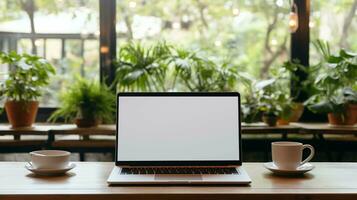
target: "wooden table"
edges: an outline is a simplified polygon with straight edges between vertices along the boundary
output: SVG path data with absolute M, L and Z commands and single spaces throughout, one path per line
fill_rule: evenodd
M 59 177 L 38 177 L 26 170 L 23 162 L 0 162 L 0 200 L 28 199 L 53 200 L 63 199 L 70 200 L 78 199 L 89 200 L 99 199 L 101 200 L 108 199 L 150 199 L 154 200 L 167 199 L 183 199 L 187 200 L 192 199 L 218 200 L 229 199 L 290 199 L 357 199 L 357 163 L 313 163 L 316 167 L 315 169 L 304 176 L 291 178 L 275 176 L 262 167 L 262 163 L 244 163 L 243 165 L 249 174 L 253 183 L 249 186 L 109 186 L 107 185 L 106 180 L 114 164 L 110 163 L 89 162 L 77 163 L 77 167 L 65 176 Z

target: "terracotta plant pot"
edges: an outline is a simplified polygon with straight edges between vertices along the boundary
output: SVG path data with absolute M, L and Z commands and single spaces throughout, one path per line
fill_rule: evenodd
M 347 111 L 352 119 L 350 120 L 353 120 L 354 118 L 355 122 L 356 125 L 357 121 L 357 104 L 348 104 L 347 109 Z
M 280 118 L 277 120 L 277 124 L 280 125 L 289 125 L 290 121 L 291 120 L 287 120 Z
M 304 106 L 303 103 L 295 103 L 295 105 L 292 111 L 292 115 L 290 117 L 289 121 L 292 122 L 298 122 L 302 115 L 304 110 Z
M 267 124 L 269 126 L 276 126 L 277 124 L 277 120 L 278 120 L 277 116 L 268 114 L 263 114 L 262 118 L 263 122 Z
M 344 125 L 351 126 L 357 123 L 357 104 L 347 104 L 345 107 L 345 112 L 336 114 L 334 113 L 328 113 L 328 118 L 329 124 L 334 125 Z
M 355 119 L 347 109 L 347 112 L 345 113 L 338 114 L 332 113 L 328 113 L 328 120 L 329 124 L 334 125 L 350 125 L 348 126 L 354 125 L 356 120 Z
M 5 104 L 5 108 L 7 115 L 7 117 L 9 121 L 13 128 L 24 127 L 31 127 L 32 125 L 35 121 L 38 109 L 39 102 L 37 101 L 6 101 Z
M 74 123 L 76 124 L 78 128 L 84 128 L 93 127 L 97 127 L 101 122 L 101 120 L 95 119 L 91 119 L 77 118 Z

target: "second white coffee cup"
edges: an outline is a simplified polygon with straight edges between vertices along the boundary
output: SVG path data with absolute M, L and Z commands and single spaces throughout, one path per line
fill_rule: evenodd
M 300 166 L 310 161 L 313 157 L 315 152 L 314 148 L 310 145 L 308 144 L 304 144 L 297 142 L 273 142 L 272 145 L 272 158 L 273 162 L 279 169 L 286 170 L 294 170 L 298 168 Z M 303 150 L 305 149 L 306 148 L 310 149 L 310 154 L 306 159 L 302 161 Z

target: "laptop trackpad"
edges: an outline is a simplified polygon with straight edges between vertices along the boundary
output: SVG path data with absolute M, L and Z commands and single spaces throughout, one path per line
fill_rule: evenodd
M 155 180 L 160 180 L 175 181 L 196 180 L 202 180 L 202 176 L 200 175 L 183 175 L 167 174 L 156 174 L 155 176 Z

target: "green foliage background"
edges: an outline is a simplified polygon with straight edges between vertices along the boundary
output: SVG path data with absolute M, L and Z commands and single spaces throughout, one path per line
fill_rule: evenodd
M 149 46 L 163 40 L 180 48 L 195 52 L 200 49 L 200 57 L 204 57 L 216 63 L 226 63 L 234 67 L 237 72 L 246 72 L 254 78 L 269 78 L 270 71 L 280 68 L 283 62 L 289 59 L 289 46 L 288 15 L 290 11 L 290 1 L 285 0 L 167 0 L 117 0 L 117 21 L 118 51 L 131 42 L 141 42 Z M 319 38 L 329 41 L 333 50 L 344 48 L 357 52 L 357 28 L 356 11 L 352 12 L 357 0 L 328 0 L 326 1 L 311 1 L 311 23 L 310 32 L 312 41 Z M 82 47 L 79 39 L 66 41 L 66 54 L 64 58 L 53 58 L 49 60 L 57 69 L 57 75 L 51 79 L 51 84 L 49 90 L 45 92 L 42 101 L 42 105 L 58 106 L 59 102 L 57 91 L 67 87 L 75 81 L 75 73 L 90 79 L 98 79 L 99 67 L 98 40 L 86 41 L 84 46 L 85 50 L 82 56 L 78 50 Z M 36 17 L 43 15 L 70 13 L 73 19 L 77 18 L 81 9 L 89 11 L 86 17 L 88 22 L 99 22 L 99 7 L 98 0 L 1 0 L 0 5 L 0 23 L 26 18 L 28 14 L 24 3 L 33 1 L 35 5 L 34 11 L 36 25 Z M 136 20 L 137 17 L 151 17 L 161 20 L 160 32 L 142 37 L 135 37 Z M 31 41 L 27 39 L 19 40 L 18 46 L 26 52 L 31 52 Z M 61 41 L 53 39 L 52 44 L 46 49 L 60 53 Z M 310 48 L 310 62 L 315 65 L 320 59 L 317 52 L 314 48 Z M 238 90 L 243 90 L 242 85 L 237 85 Z M 179 24 L 180 28 L 175 28 L 174 24 Z

